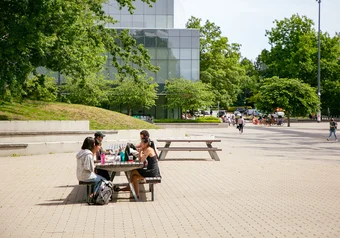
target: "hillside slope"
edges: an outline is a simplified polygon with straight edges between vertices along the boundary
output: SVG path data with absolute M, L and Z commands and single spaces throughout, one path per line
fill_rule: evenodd
M 95 107 L 75 104 L 59 103 L 51 103 L 36 101 L 26 101 L 22 103 L 4 103 L 0 105 L 0 120 L 90 120 L 90 130 L 99 130 L 130 129 L 148 129 L 159 128 L 156 126 L 135 118 L 119 113 Z

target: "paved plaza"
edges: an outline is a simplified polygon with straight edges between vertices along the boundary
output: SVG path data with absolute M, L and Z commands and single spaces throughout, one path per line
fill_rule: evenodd
M 328 123 L 292 124 L 292 128 L 282 127 L 266 127 L 247 124 L 242 135 L 235 128 L 201 129 L 187 129 L 187 136 L 212 135 L 223 142 L 213 145 L 223 149 L 219 154 L 221 161 L 210 160 L 208 152 L 169 152 L 168 159 L 160 162 L 162 183 L 155 185 L 155 201 L 151 203 L 151 193 L 141 192 L 142 202 L 135 202 L 129 198 L 129 193 L 114 194 L 113 201 L 105 206 L 89 206 L 84 200 L 86 187 L 78 185 L 76 178 L 76 163 L 75 154 L 55 154 L 13 157 L 0 157 L 2 179 L 0 181 L 0 237 L 279 237 L 340 237 L 340 163 L 339 154 L 340 142 L 327 142 Z M 124 176 L 118 178 L 123 181 Z

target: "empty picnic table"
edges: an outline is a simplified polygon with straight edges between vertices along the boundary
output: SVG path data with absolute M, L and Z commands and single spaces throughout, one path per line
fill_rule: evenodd
M 221 140 L 212 138 L 203 138 L 205 137 L 195 138 L 188 137 L 186 138 L 173 138 L 159 139 L 156 141 L 161 142 L 165 142 L 165 146 L 156 148 L 160 151 L 159 160 L 165 159 L 166 156 L 169 151 L 208 151 L 210 155 L 213 160 L 218 161 L 220 160 L 218 154 L 215 152 L 223 150 L 212 146 L 213 141 L 214 142 L 221 142 Z M 181 147 L 170 147 L 171 143 L 174 143 L 172 142 L 181 143 L 201 142 L 205 142 L 206 146 L 202 146 L 198 147 L 199 146 Z

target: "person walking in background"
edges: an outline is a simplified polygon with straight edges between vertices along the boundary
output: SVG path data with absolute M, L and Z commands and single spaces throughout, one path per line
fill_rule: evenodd
M 240 118 L 238 120 L 237 124 L 238 124 L 237 128 L 238 128 L 240 133 L 243 133 L 243 130 L 245 122 L 242 116 L 240 116 Z
M 331 118 L 330 125 L 330 133 L 328 138 L 326 139 L 329 141 L 332 135 L 333 134 L 334 134 L 335 140 L 336 142 L 337 140 L 336 132 L 337 128 L 337 122 L 333 120 L 335 119 L 333 118 Z

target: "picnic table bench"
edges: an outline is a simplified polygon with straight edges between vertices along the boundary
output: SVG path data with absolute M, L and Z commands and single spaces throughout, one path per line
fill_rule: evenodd
M 220 161 L 217 151 L 221 151 L 223 150 L 212 146 L 213 141 L 214 142 L 220 142 L 222 141 L 218 139 L 199 137 L 201 138 L 192 138 L 189 137 L 185 138 L 175 138 L 159 139 L 156 141 L 161 142 L 165 142 L 165 146 L 163 147 L 158 147 L 156 148 L 160 151 L 159 160 L 165 159 L 166 156 L 169 151 L 208 151 L 210 155 L 211 158 L 216 161 Z M 174 147 L 170 147 L 171 143 L 174 143 L 172 142 L 181 143 L 202 142 L 204 142 L 206 146 L 202 146 L 198 147 L 199 146 Z

